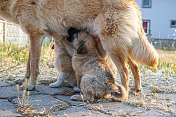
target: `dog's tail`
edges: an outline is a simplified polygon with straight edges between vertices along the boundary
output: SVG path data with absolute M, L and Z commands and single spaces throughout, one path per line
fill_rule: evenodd
M 155 49 L 148 41 L 144 31 L 142 27 L 142 25 L 140 25 L 139 38 L 140 39 L 134 39 L 134 43 L 130 51 L 130 56 L 132 59 L 133 60 L 140 64 L 149 66 L 157 68 L 155 67 L 157 67 L 158 59 L 158 55 Z
M 128 94 L 124 86 L 122 85 L 115 85 L 115 87 L 112 87 L 111 98 L 113 101 L 123 101 L 127 100 L 128 96 Z M 118 91 L 117 86 L 119 88 L 120 92 Z

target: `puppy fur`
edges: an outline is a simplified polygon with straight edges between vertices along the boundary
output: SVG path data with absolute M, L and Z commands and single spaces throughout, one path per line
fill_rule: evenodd
M 116 85 L 116 80 L 115 75 L 112 71 L 113 67 L 111 68 L 108 63 L 112 63 L 111 59 L 109 58 L 102 58 L 98 52 L 96 48 L 94 40 L 89 34 L 84 32 L 80 32 L 80 33 L 73 43 L 74 48 L 74 52 L 72 60 L 73 70 L 74 68 L 77 80 L 77 84 L 80 84 L 81 91 L 83 95 L 83 99 L 86 100 L 91 101 L 95 101 L 96 99 L 105 98 L 111 98 L 115 101 L 122 101 L 126 99 L 127 97 L 127 93 L 125 89 L 122 85 Z M 80 95 L 74 95 L 70 98 L 74 100 L 78 100 L 82 99 Z M 120 93 L 118 90 L 119 87 Z
M 55 59 L 55 67 L 56 67 L 58 72 L 57 81 L 53 83 L 52 82 L 49 86 L 53 88 L 58 87 L 60 87 L 64 80 L 67 80 L 71 87 L 72 85 L 72 87 L 76 86 L 76 81 L 75 72 L 73 71 L 71 59 L 72 59 L 73 52 L 73 48 L 72 44 L 67 41 L 66 39 L 61 39 L 63 40 L 56 40 L 56 42 L 54 42 Z

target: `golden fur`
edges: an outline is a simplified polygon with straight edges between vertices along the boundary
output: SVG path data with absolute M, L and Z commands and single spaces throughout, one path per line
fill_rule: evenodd
M 116 77 L 114 73 L 112 71 L 116 70 L 115 67 L 110 67 L 109 64 L 113 64 L 110 58 L 102 58 L 98 52 L 95 45 L 94 39 L 88 34 L 84 32 L 81 32 L 78 37 L 74 40 L 73 44 L 74 50 L 72 61 L 73 68 L 75 72 L 77 80 L 77 85 L 81 84 L 80 85 L 81 91 L 83 95 L 83 99 L 86 100 L 91 101 L 95 101 L 95 99 L 106 98 L 111 98 L 115 101 L 124 101 L 127 97 L 127 93 L 125 89 L 122 85 L 116 85 Z M 70 99 L 76 100 L 80 100 L 82 96 L 78 95 L 73 95 Z M 120 92 L 118 92 L 118 87 L 120 90 Z
M 42 37 L 46 35 L 44 31 L 41 30 L 39 20 L 37 19 L 36 10 L 35 1 L 31 0 L 22 0 L 24 1 L 16 0 L 0 0 L 0 17 L 11 22 L 15 23 L 20 25 L 23 30 L 24 31 L 28 34 L 30 41 L 30 50 L 27 64 L 27 68 L 25 77 L 29 80 L 28 86 L 28 90 L 32 90 L 35 88 L 36 82 L 39 72 L 39 62 L 41 50 Z M 59 73 L 58 78 L 62 77 L 63 80 L 69 77 L 70 75 L 70 84 L 74 86 L 75 84 L 75 76 L 71 69 L 71 63 L 69 64 L 65 64 L 70 62 L 71 60 L 70 56 L 72 49 L 69 45 L 62 45 L 62 43 L 65 43 L 65 40 L 56 40 L 57 44 L 56 43 L 56 48 L 60 48 L 55 52 L 57 52 L 55 58 L 56 58 L 55 63 L 57 69 Z M 59 85 L 58 83 L 57 86 L 59 86 L 62 82 L 61 80 Z M 71 48 L 68 50 L 66 49 Z M 66 46 L 68 47 L 63 47 Z
M 110 56 L 117 67 L 120 74 L 122 83 L 128 91 L 128 71 L 126 65 L 127 62 L 132 65 L 133 73 L 135 80 L 135 86 L 136 90 L 140 90 L 141 86 L 140 81 L 139 71 L 137 66 L 135 62 L 145 65 L 156 67 L 158 59 L 157 53 L 153 47 L 147 40 L 141 24 L 142 21 L 140 12 L 134 0 L 21 0 L 0 0 L 0 16 L 16 23 L 20 25 L 25 32 L 29 35 L 30 41 L 30 59 L 28 63 L 30 67 L 27 71 L 26 77 L 30 78 L 28 85 L 28 89 L 35 89 L 36 81 L 39 71 L 38 65 L 40 56 L 41 48 L 41 37 L 46 33 L 52 36 L 56 40 L 61 39 L 63 35 L 69 27 L 83 28 L 87 28 L 88 30 L 92 31 L 100 37 L 103 47 L 107 53 Z
M 128 86 L 129 78 L 128 71 L 126 65 L 129 59 L 138 63 L 155 67 L 157 66 L 158 56 L 156 51 L 152 45 L 148 42 L 142 27 L 141 23 L 142 23 L 140 11 L 139 12 L 138 7 L 134 1 L 135 0 L 78 0 L 80 1 L 70 0 L 39 0 L 37 3 L 37 15 L 41 23 L 41 28 L 47 32 L 55 37 L 59 37 L 65 32 L 66 32 L 69 27 L 74 27 L 82 29 L 86 28 L 91 31 L 92 31 L 99 36 L 104 49 L 107 53 L 111 57 L 117 68 L 121 77 L 122 83 L 128 91 Z M 136 79 L 140 81 L 139 77 Z M 135 83 L 139 83 L 138 81 Z

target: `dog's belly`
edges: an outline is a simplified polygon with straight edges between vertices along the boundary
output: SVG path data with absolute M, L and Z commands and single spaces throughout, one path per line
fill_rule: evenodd
M 52 35 L 55 37 L 60 36 L 58 35 L 63 35 L 67 32 L 68 28 L 73 27 L 80 29 L 84 28 L 88 28 L 88 30 L 92 30 L 93 32 L 92 26 L 93 28 L 92 23 L 99 13 L 100 14 L 102 11 L 102 6 L 101 8 L 102 3 L 98 0 L 97 1 L 93 0 L 88 1 L 86 0 L 78 1 L 80 0 L 61 0 L 57 1 L 53 0 L 54 1 L 47 0 L 43 1 L 41 1 L 38 7 L 38 12 L 37 14 L 39 19 L 40 19 L 42 27 L 42 29 L 51 35 Z

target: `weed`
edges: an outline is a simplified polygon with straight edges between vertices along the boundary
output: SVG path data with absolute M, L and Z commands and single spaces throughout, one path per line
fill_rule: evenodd
M 18 106 L 17 112 L 19 112 L 24 116 L 45 116 L 47 115 L 48 117 L 52 117 L 52 111 L 44 109 L 43 109 L 39 111 L 30 105 L 29 104 L 29 98 L 30 92 L 26 90 L 27 88 L 27 83 L 28 83 L 26 79 L 25 83 L 25 87 L 24 85 L 25 89 L 23 91 L 21 101 L 20 98 L 20 89 L 18 84 L 17 87 L 18 95 L 17 100 L 18 98 L 17 102 Z

